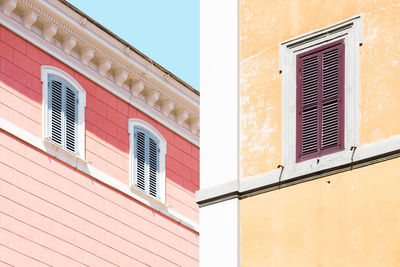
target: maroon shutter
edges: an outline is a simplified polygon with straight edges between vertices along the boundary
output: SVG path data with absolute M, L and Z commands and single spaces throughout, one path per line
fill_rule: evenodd
M 344 149 L 344 51 L 344 42 L 341 40 L 317 48 L 301 54 L 297 55 L 297 108 L 296 161 L 298 162 L 338 151 Z

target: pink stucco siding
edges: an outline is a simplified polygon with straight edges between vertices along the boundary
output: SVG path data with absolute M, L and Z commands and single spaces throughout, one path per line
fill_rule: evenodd
M 47 265 L 70 266 L 84 265 L 97 266 L 113 265 L 132 266 L 198 266 L 198 233 L 191 230 L 116 190 L 109 187 L 5 132 L 0 132 L 0 262 L 23 266 Z M 128 118 L 139 118 L 153 125 L 167 141 L 166 169 L 166 203 L 173 210 L 194 221 L 198 222 L 198 207 L 194 200 L 194 192 L 199 188 L 199 149 L 195 146 L 148 116 L 110 93 L 98 85 L 0 25 L 0 117 L 42 139 L 42 87 L 40 79 L 40 66 L 45 65 L 55 66 L 70 74 L 86 90 L 85 133 L 86 146 L 85 157 L 96 168 L 124 183 L 129 184 L 129 149 Z

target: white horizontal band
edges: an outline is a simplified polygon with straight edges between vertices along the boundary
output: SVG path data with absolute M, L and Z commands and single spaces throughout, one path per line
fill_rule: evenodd
M 36 148 L 48 154 L 73 167 L 80 171 L 125 194 L 157 211 L 190 229 L 196 232 L 199 232 L 199 225 L 191 220 L 169 208 L 164 204 L 146 195 L 135 194 L 135 191 L 131 191 L 128 185 L 123 183 L 99 170 L 93 167 L 90 163 L 63 149 L 46 140 L 37 137 L 12 123 L 1 118 L 0 119 L 0 129 L 31 145 Z
M 311 171 L 304 169 L 289 168 L 277 169 L 267 173 L 242 179 L 239 183 L 235 181 L 213 187 L 202 189 L 196 192 L 196 202 L 203 206 L 209 205 L 215 203 L 234 198 L 242 198 L 261 193 L 300 182 L 326 176 L 330 174 L 341 172 L 367 165 L 375 163 L 395 157 L 399 157 L 400 153 L 400 134 L 380 142 L 363 145 L 345 153 L 346 156 L 341 156 L 320 167 L 315 163 Z

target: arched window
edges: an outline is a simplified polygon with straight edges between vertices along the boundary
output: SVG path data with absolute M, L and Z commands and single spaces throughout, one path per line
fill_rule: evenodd
M 81 86 L 69 75 L 63 71 L 51 66 L 42 66 L 43 100 L 44 117 L 43 118 L 43 132 L 46 139 L 64 149 L 82 158 L 84 157 L 84 122 L 85 92 Z
M 164 203 L 165 199 L 165 165 L 166 141 L 158 131 L 149 124 L 141 120 L 135 119 L 130 119 L 129 122 L 130 144 L 131 185 L 134 190 L 136 189 L 141 191 L 152 197 L 153 197 Z

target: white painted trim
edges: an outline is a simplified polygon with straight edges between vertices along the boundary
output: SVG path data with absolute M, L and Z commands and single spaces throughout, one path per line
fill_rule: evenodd
M 281 172 L 281 170 L 275 170 L 266 174 L 243 179 L 240 185 L 240 191 L 243 192 L 252 190 L 279 182 L 279 178 L 280 174 L 280 181 L 288 180 L 308 174 L 312 172 L 319 172 L 329 168 L 329 169 L 353 163 L 378 157 L 400 149 L 400 135 L 398 135 L 376 143 L 372 143 L 357 147 L 353 155 L 353 151 L 346 151 L 345 156 L 339 155 L 328 162 L 327 166 L 319 166 L 316 164 L 308 170 L 304 169 L 284 169 L 281 176 Z
M 308 169 L 299 168 L 297 169 L 277 169 L 264 174 L 250 177 L 246 177 L 242 179 L 238 188 L 231 186 L 229 191 L 226 189 L 226 185 L 220 185 L 204 190 L 200 190 L 196 192 L 196 202 L 204 202 L 210 199 L 210 201 L 227 194 L 237 192 L 237 196 L 249 191 L 255 191 L 277 183 L 299 178 L 307 174 L 318 173 L 318 176 L 324 176 L 323 170 L 338 168 L 344 166 L 348 166 L 354 163 L 370 160 L 373 162 L 394 151 L 400 150 L 400 134 L 379 142 L 367 144 L 360 147 L 357 147 L 355 151 L 347 151 L 344 154 L 336 153 L 336 157 L 331 159 L 325 166 L 323 166 L 316 164 Z
M 196 200 L 197 202 L 215 197 L 220 197 L 225 195 L 229 195 L 231 197 L 232 192 L 238 192 L 239 190 L 239 185 L 238 181 L 234 180 L 229 182 L 210 187 L 207 187 L 203 189 L 196 191 Z
M 328 27 L 314 31 L 281 43 L 280 48 L 280 68 L 282 72 L 282 163 L 286 171 L 300 172 L 311 172 L 317 169 L 321 169 L 328 168 L 333 160 L 340 160 L 340 158 L 347 158 L 351 147 L 359 145 L 360 117 L 360 71 L 359 46 L 362 42 L 362 16 L 361 14 Z M 345 147 L 344 151 L 334 153 L 321 157 L 315 158 L 298 163 L 296 163 L 296 57 L 299 54 L 317 47 L 340 39 L 344 39 L 345 45 Z
M 52 143 L 35 136 L 12 123 L 0 118 L 0 129 L 8 133 L 42 151 L 54 157 L 91 177 L 96 179 L 105 184 L 138 201 L 146 205 L 173 220 L 198 233 L 199 231 L 199 225 L 193 221 L 189 219 L 157 201 L 144 197 L 131 191 L 128 185 L 125 184 L 95 168 L 88 162 L 65 150 Z
M 265 186 L 271 184 L 273 184 L 279 182 L 279 177 L 281 173 L 281 169 L 278 169 L 271 171 L 268 173 L 263 175 L 259 175 L 251 177 L 248 177 L 242 180 L 239 187 L 239 191 L 242 192 L 248 191 Z
M 48 139 L 49 135 L 48 108 L 48 76 L 52 74 L 63 79 L 73 87 L 78 93 L 78 127 L 77 131 L 78 141 L 77 139 L 78 147 L 78 155 L 81 159 L 85 159 L 85 115 L 86 97 L 86 93 L 79 83 L 68 74 L 65 72 L 55 67 L 51 66 L 41 66 L 42 97 L 43 101 L 42 110 L 43 117 L 42 132 L 44 139 Z
M 175 107 L 182 106 L 190 112 L 190 119 L 195 121 L 199 116 L 198 112 L 199 106 L 199 97 L 191 92 L 186 93 L 183 86 L 177 86 L 162 80 L 159 75 L 142 63 L 144 59 L 137 56 L 127 55 L 110 42 L 110 37 L 100 33 L 99 29 L 93 31 L 92 27 L 83 27 L 70 15 L 66 13 L 70 10 L 63 5 L 64 11 L 57 6 L 62 3 L 54 3 L 43 1 L 40 2 L 36 1 L 20 0 L 18 5 L 23 4 L 26 8 L 31 9 L 44 19 L 49 20 L 63 28 L 63 32 L 68 34 L 75 38 L 79 41 L 97 48 L 101 53 L 98 55 L 108 57 L 113 60 L 113 64 L 121 65 L 121 67 L 136 75 L 145 85 L 162 93 L 162 96 L 176 103 Z M 131 97 L 130 92 L 119 86 L 113 81 L 103 76 L 95 69 L 88 65 L 84 65 L 80 60 L 69 53 L 65 52 L 63 48 L 54 44 L 57 42 L 48 42 L 41 35 L 41 30 L 35 27 L 30 30 L 23 26 L 22 22 L 7 16 L 0 12 L 0 23 L 26 40 L 82 74 L 119 98 L 137 108 L 197 146 L 199 146 L 199 132 L 194 133 L 185 125 L 180 125 L 172 118 L 163 114 L 157 107 L 152 107 L 139 97 Z M 39 8 L 37 5 L 44 5 L 46 9 Z M 113 50 L 112 55 L 107 53 Z M 157 69 L 157 73 L 162 71 Z
M 140 191 L 134 187 L 135 181 L 134 158 L 134 131 L 135 127 L 139 127 L 147 131 L 157 139 L 159 143 L 160 152 L 159 153 L 159 165 L 160 177 L 159 182 L 160 192 L 159 190 L 160 195 L 158 201 L 165 205 L 165 167 L 166 145 L 166 140 L 153 126 L 146 122 L 142 120 L 134 118 L 130 118 L 128 122 L 128 130 L 130 137 L 129 136 L 130 145 L 129 160 L 130 168 L 129 166 L 130 185 L 131 189 L 135 188 L 135 191 Z M 154 197 L 148 196 L 150 198 Z

